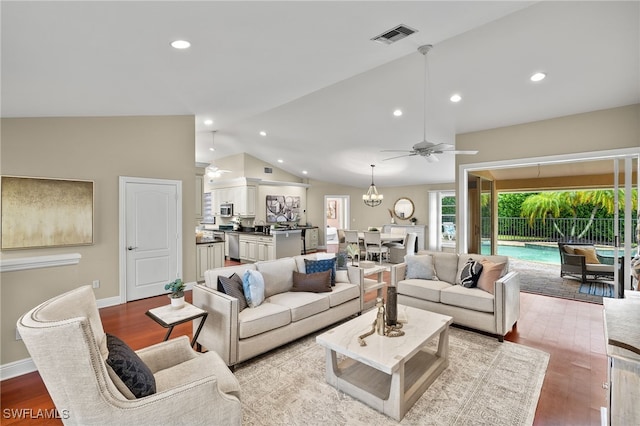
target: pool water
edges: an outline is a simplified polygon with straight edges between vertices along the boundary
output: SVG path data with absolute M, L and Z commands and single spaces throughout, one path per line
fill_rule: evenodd
M 498 254 L 523 260 L 560 265 L 560 255 L 557 246 L 549 246 L 525 243 L 524 245 L 504 245 L 498 244 Z M 613 250 L 605 250 L 598 248 L 597 253 L 603 255 L 613 256 Z M 482 254 L 490 254 L 489 243 L 482 243 Z

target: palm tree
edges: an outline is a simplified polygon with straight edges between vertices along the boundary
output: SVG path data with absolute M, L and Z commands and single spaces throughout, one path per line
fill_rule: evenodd
M 578 207 L 587 204 L 593 205 L 588 223 L 577 236 L 578 239 L 583 237 L 593 224 L 595 216 L 598 210 L 603 209 L 609 214 L 613 214 L 615 210 L 614 195 L 614 190 L 592 190 L 588 191 L 582 191 L 542 192 L 528 197 L 523 203 L 521 209 L 521 216 L 529 218 L 529 223 L 532 227 L 536 219 L 542 219 L 544 224 L 546 219 L 550 219 L 554 228 L 562 237 L 566 237 L 565 233 L 559 228 L 556 219 L 569 216 L 573 219 L 569 232 L 571 238 L 576 237 L 576 230 L 578 222 Z M 637 210 L 638 203 L 637 190 L 633 189 L 632 194 L 632 209 Z M 624 207 L 624 190 L 619 190 L 618 207 L 621 211 Z

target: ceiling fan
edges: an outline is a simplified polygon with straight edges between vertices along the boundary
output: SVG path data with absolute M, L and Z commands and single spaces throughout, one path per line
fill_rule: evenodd
M 210 165 L 205 168 L 205 172 L 208 177 L 211 178 L 217 178 L 221 177 L 224 173 L 231 173 L 231 171 L 229 170 L 221 169 L 213 164 L 213 162 L 212 161 Z M 212 143 L 210 148 L 210 151 L 215 151 L 214 144 L 214 140 L 215 132 L 217 131 L 212 131 Z
M 418 50 L 425 58 L 425 72 L 424 95 L 424 111 L 423 140 L 413 146 L 411 150 L 384 150 L 381 152 L 394 152 L 403 153 L 405 154 L 383 159 L 383 161 L 410 156 L 422 156 L 429 162 L 435 162 L 439 161 L 435 154 L 441 154 L 445 153 L 452 154 L 461 154 L 472 155 L 477 154 L 478 150 L 455 150 L 454 146 L 450 144 L 438 143 L 433 143 L 426 140 L 426 123 L 427 119 L 426 114 L 427 92 L 427 82 L 428 78 L 427 67 L 427 54 L 431 49 L 433 45 L 423 45 L 418 48 Z

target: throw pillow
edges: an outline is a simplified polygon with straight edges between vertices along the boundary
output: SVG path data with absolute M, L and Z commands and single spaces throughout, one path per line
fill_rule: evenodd
M 156 383 L 153 374 L 149 368 L 131 348 L 120 339 L 106 333 L 108 354 L 106 361 L 107 363 L 136 398 L 141 398 L 156 393 Z
M 343 252 L 338 252 L 336 255 L 336 268 L 338 271 L 341 270 L 347 270 L 348 260 L 348 256 L 346 252 L 342 251 Z
M 307 274 L 300 273 L 296 271 L 293 271 L 293 286 L 291 291 L 296 292 L 311 292 L 315 293 L 330 292 L 332 291 L 331 284 L 331 270 L 325 270 L 327 271 Z
M 460 282 L 463 287 L 469 288 L 476 287 L 481 273 L 483 269 L 483 265 L 479 262 L 469 258 L 460 272 Z
M 315 260 L 305 259 L 305 270 L 307 274 L 312 273 L 322 272 L 327 270 L 331 270 L 331 285 L 335 286 L 336 259 L 334 256 L 333 258 L 320 260 Z
M 228 277 L 222 276 L 218 276 L 218 283 L 222 288 L 224 293 L 237 299 L 238 299 L 239 309 L 240 313 L 244 309 L 248 307 L 247 301 L 244 294 L 243 280 L 235 272 L 232 276 Z
M 259 271 L 251 270 L 246 270 L 243 276 L 243 287 L 244 293 L 247 303 L 250 308 L 254 308 L 260 305 L 264 300 L 264 293 L 265 285 L 263 276 Z
M 431 255 L 408 255 L 404 257 L 407 267 L 405 279 L 417 279 L 438 280 L 433 265 L 433 259 Z
M 576 255 L 580 255 L 585 256 L 585 262 L 588 264 L 600 264 L 600 262 L 596 254 L 596 251 L 594 247 L 590 247 L 580 248 L 576 247 L 574 251 Z
M 494 294 L 494 287 L 495 283 L 503 274 L 505 263 L 495 263 L 490 261 L 486 259 L 482 259 L 481 263 L 483 267 L 479 278 L 477 282 L 477 287 L 489 293 Z

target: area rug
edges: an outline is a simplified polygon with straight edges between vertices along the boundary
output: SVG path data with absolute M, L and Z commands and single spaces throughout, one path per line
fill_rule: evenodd
M 579 293 L 588 294 L 598 296 L 614 298 L 614 286 L 610 284 L 601 282 L 589 282 L 580 284 Z
M 450 365 L 413 406 L 400 423 L 408 425 L 532 425 L 549 358 L 545 352 L 509 342 L 499 343 L 497 339 L 452 327 L 450 337 Z M 325 383 L 325 349 L 315 343 L 315 333 L 236 367 L 235 373 L 240 383 L 244 425 L 390 425 L 399 423 Z

